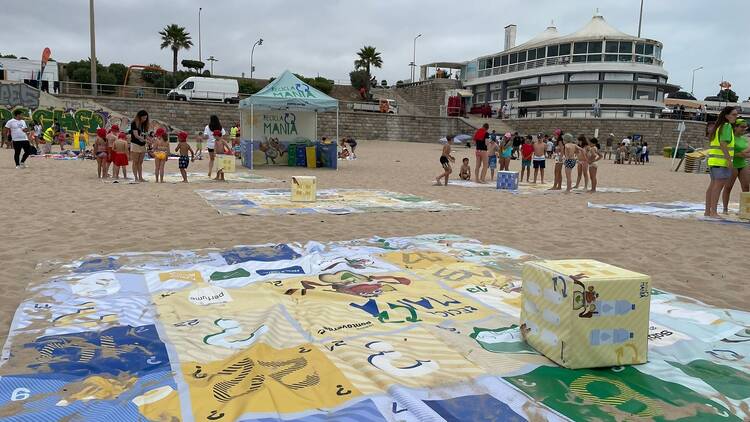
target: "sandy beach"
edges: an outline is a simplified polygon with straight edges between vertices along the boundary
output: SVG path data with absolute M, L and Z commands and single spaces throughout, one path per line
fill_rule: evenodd
M 283 183 L 221 183 L 161 184 L 111 184 L 96 179 L 96 161 L 63 161 L 47 159 L 29 159 L 29 169 L 14 169 L 11 150 L 0 150 L 0 211 L 4 217 L 0 260 L 5 266 L 0 278 L 4 299 L 0 304 L 0 341 L 4 341 L 15 309 L 26 296 L 27 283 L 43 278 L 43 263 L 51 261 L 66 262 L 91 253 L 102 254 L 124 251 L 150 251 L 215 247 L 272 242 L 346 240 L 374 235 L 403 236 L 431 233 L 452 233 L 514 248 L 546 258 L 592 258 L 653 276 L 653 287 L 692 297 L 713 305 L 750 311 L 750 293 L 744 287 L 750 238 L 743 227 L 690 220 L 675 220 L 586 208 L 588 201 L 600 203 L 636 203 L 650 201 L 703 201 L 708 176 L 669 172 L 670 160 L 655 156 L 647 166 L 600 164 L 600 186 L 644 189 L 638 193 L 608 193 L 565 195 L 513 195 L 491 189 L 433 186 L 433 179 L 439 172 L 440 144 L 361 141 L 357 151 L 359 160 L 340 162 L 339 171 L 279 167 L 256 170 L 254 174 L 283 181 Z M 292 175 L 317 175 L 319 188 L 363 188 L 388 190 L 477 207 L 478 211 L 383 213 L 257 217 L 220 215 L 193 191 L 217 188 L 246 189 L 287 186 Z M 466 156 L 473 160 L 473 149 L 455 148 L 456 163 Z M 192 163 L 189 171 L 206 171 L 208 160 Z M 167 173 L 177 173 L 177 161 L 168 161 Z M 144 170 L 153 173 L 153 162 L 145 162 Z M 547 179 L 552 180 L 551 160 L 548 160 Z M 520 170 L 520 162 L 513 161 L 510 170 Z

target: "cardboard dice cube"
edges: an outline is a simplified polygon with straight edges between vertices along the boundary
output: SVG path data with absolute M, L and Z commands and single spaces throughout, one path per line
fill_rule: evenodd
M 496 189 L 511 190 L 517 190 L 518 188 L 519 176 L 518 178 L 519 172 L 503 171 L 499 171 L 497 174 L 496 185 Z
M 312 176 L 296 176 L 292 177 L 291 196 L 291 202 L 313 202 L 317 200 L 316 185 L 316 177 Z
M 231 155 L 217 154 L 215 157 L 215 164 L 217 171 L 221 169 L 226 173 L 231 173 L 235 172 L 236 168 L 235 156 Z
M 547 357 L 562 366 L 574 369 L 638 364 L 647 362 L 647 341 L 650 305 L 650 277 L 593 260 L 552 260 L 528 262 L 522 267 L 523 293 L 521 317 L 521 329 L 528 344 Z
M 746 219 L 750 220 L 750 191 L 741 193 L 740 201 L 739 214 L 739 218 Z

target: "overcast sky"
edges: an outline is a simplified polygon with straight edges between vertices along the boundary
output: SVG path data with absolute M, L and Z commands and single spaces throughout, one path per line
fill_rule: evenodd
M 320 75 L 336 80 L 348 80 L 356 52 L 364 45 L 374 45 L 382 54 L 384 66 L 373 74 L 390 82 L 409 78 L 413 37 L 420 33 L 424 34 L 417 42 L 417 64 L 435 61 L 464 61 L 502 50 L 504 26 L 511 23 L 518 25 L 517 43 L 522 43 L 544 30 L 552 19 L 563 35 L 572 32 L 587 24 L 597 7 L 608 22 L 623 32 L 637 34 L 639 0 L 472 0 L 468 1 L 420 0 L 280 0 L 267 1 L 213 0 L 157 1 L 153 0 L 96 0 L 96 43 L 98 60 L 102 63 L 148 64 L 156 63 L 171 70 L 171 50 L 159 50 L 159 30 L 172 22 L 185 27 L 193 35 L 194 48 L 180 53 L 179 59 L 198 59 L 198 8 L 202 7 L 202 54 L 204 61 L 211 54 L 220 60 L 213 65 L 216 74 L 249 75 L 251 44 L 261 36 L 265 43 L 255 50 L 256 77 L 276 76 L 285 69 L 308 76 Z M 750 56 L 739 43 L 744 42 L 747 25 L 746 0 L 719 0 L 713 3 L 697 0 L 645 0 L 642 36 L 664 42 L 663 58 L 672 82 L 690 91 L 692 68 L 705 67 L 696 73 L 695 93 L 698 98 L 715 94 L 722 78 L 729 80 L 742 99 L 750 97 Z M 2 0 L 4 36 L 0 39 L 0 52 L 37 59 L 44 47 L 51 47 L 53 58 L 61 62 L 89 57 L 89 2 L 85 0 Z

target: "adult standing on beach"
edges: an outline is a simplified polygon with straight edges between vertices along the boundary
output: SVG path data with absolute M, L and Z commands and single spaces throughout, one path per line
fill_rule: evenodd
M 727 183 L 732 174 L 735 139 L 734 131 L 732 127 L 738 116 L 738 112 L 736 108 L 731 106 L 726 106 L 719 114 L 709 138 L 710 144 L 708 151 L 708 163 L 710 174 L 710 183 L 707 189 L 706 193 L 705 216 L 714 217 L 720 217 L 717 211 L 718 205 L 718 201 L 721 195 L 722 190 L 726 188 Z
M 615 141 L 614 137 L 614 133 L 610 133 L 605 142 L 606 142 L 606 148 L 604 151 L 603 155 L 603 159 L 607 159 L 607 155 L 609 155 L 609 159 L 612 159 L 614 141 Z
M 209 122 L 204 129 L 203 135 L 203 139 L 206 140 L 208 152 L 209 152 L 209 166 L 208 177 L 210 178 L 212 173 L 215 157 L 215 144 L 216 140 L 213 132 L 217 130 L 221 131 L 222 136 L 226 136 L 226 132 L 223 128 L 219 120 L 218 116 L 214 115 L 210 115 Z
M 4 126 L 4 130 L 9 138 L 13 145 L 15 166 L 17 169 L 26 167 L 25 162 L 29 155 L 31 150 L 31 146 L 28 140 L 27 134 L 29 130 L 25 121 L 22 119 L 23 113 L 20 109 L 13 112 L 13 119 L 7 121 Z M 20 154 L 23 149 L 23 155 L 19 161 Z
M 733 167 L 732 174 L 727 182 L 726 186 L 723 191 L 722 197 L 723 201 L 723 213 L 728 215 L 728 207 L 732 190 L 737 179 L 739 179 L 742 192 L 750 192 L 750 168 L 747 161 L 750 156 L 750 149 L 748 143 L 748 139 L 746 135 L 748 128 L 748 124 L 746 120 L 738 118 L 735 122 L 734 127 L 735 143 L 734 148 Z
M 145 156 L 147 150 L 148 138 L 148 133 L 150 125 L 149 114 L 144 110 L 139 110 L 131 124 L 130 132 L 131 136 L 130 155 L 130 159 L 132 163 L 132 170 L 135 181 L 144 182 L 142 169 Z
M 476 150 L 475 182 L 480 183 L 485 183 L 485 179 L 488 165 L 488 156 L 486 140 L 490 137 L 488 131 L 489 125 L 486 123 L 476 131 L 473 138 Z M 481 178 L 480 175 L 480 166 L 481 168 Z

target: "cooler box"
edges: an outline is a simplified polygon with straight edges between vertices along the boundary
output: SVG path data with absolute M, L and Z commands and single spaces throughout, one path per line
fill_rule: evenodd
M 235 172 L 235 159 L 234 155 L 217 154 L 215 157 L 215 166 L 216 170 L 222 169 L 226 173 L 231 173 Z
M 519 173 L 510 171 L 499 171 L 497 174 L 496 189 L 509 190 L 518 190 Z
M 740 197 L 739 218 L 746 219 L 750 220 L 750 192 L 743 192 Z
M 537 261 L 525 263 L 522 271 L 523 287 L 521 318 L 521 331 L 528 344 L 547 357 L 562 366 L 573 369 L 639 364 L 647 362 L 647 340 L 649 324 L 650 298 L 650 277 L 593 260 L 577 260 Z
M 305 148 L 306 158 L 306 163 L 308 168 L 315 168 L 317 167 L 316 156 L 316 147 L 314 146 L 310 146 Z
M 291 192 L 291 202 L 312 202 L 316 201 L 316 177 L 312 176 L 296 176 L 292 177 Z

